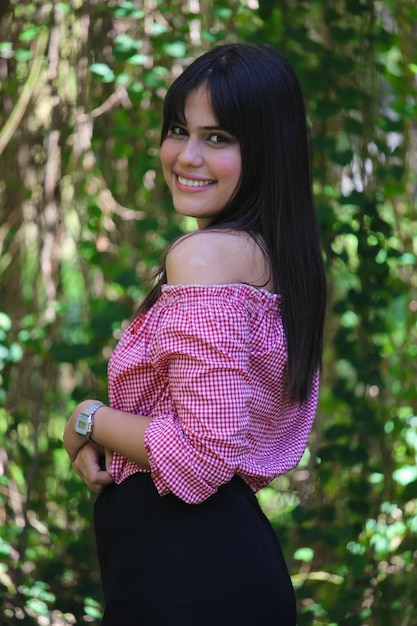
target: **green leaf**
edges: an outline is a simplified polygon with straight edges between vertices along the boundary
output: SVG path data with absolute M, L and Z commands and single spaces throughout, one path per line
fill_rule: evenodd
M 168 71 L 165 67 L 157 66 L 151 69 L 145 73 L 144 78 L 144 84 L 148 87 L 152 89 L 157 89 L 155 88 L 161 87 L 165 85 L 165 77 Z
M 91 65 L 90 64 L 89 69 L 91 73 L 102 78 L 103 82 L 111 82 L 115 79 L 115 75 L 112 69 L 105 63 L 95 63 Z
M 0 555 L 6 557 L 7 557 L 11 555 L 13 551 L 13 547 L 0 537 Z
M 212 32 L 208 30 L 203 30 L 201 34 L 202 39 L 209 42 L 213 44 L 218 43 L 223 37 L 221 31 L 217 32 Z
M 149 57 L 145 54 L 138 53 L 133 55 L 128 58 L 127 63 L 131 65 L 143 65 L 147 62 Z
M 115 17 L 119 18 L 123 18 L 130 17 L 138 20 L 144 18 L 144 11 L 136 7 L 135 2 L 127 1 L 122 3 L 115 9 L 114 13 Z
M 30 41 L 34 39 L 38 34 L 39 32 L 39 28 L 35 26 L 32 26 L 21 33 L 18 37 L 19 41 Z
M 12 326 L 12 322 L 10 317 L 5 313 L 0 311 L 0 329 L 2 329 L 6 331 L 10 330 Z
M 411 465 L 406 465 L 398 469 L 393 472 L 393 479 L 400 484 L 404 486 L 408 485 L 413 482 L 417 480 L 417 465 L 409 466 Z
M 85 598 L 85 604 L 84 609 L 87 615 L 95 619 L 99 619 L 100 618 L 102 613 L 100 605 L 94 599 L 90 598 Z
M 126 34 L 121 34 L 116 37 L 114 43 L 113 49 L 113 53 L 116 59 L 121 60 L 125 60 L 136 54 L 138 50 L 142 45 L 142 41 L 138 39 L 135 39 L 130 36 Z
M 72 8 L 69 4 L 69 3 L 61 1 L 57 5 L 57 9 L 63 13 L 67 15 L 69 15 L 71 12 Z
M 233 12 L 232 8 L 226 5 L 215 5 L 214 8 L 214 12 L 215 16 L 221 20 L 226 20 L 232 17 L 233 13 Z
M 26 62 L 30 60 L 32 56 L 32 54 L 31 50 L 27 50 L 22 48 L 18 48 L 15 52 L 15 56 L 14 54 L 16 60 L 22 62 Z
M 314 556 L 314 550 L 308 547 L 298 548 L 294 553 L 294 559 L 303 561 L 304 562 L 311 562 Z
M 23 355 L 23 351 L 22 347 L 18 344 L 13 342 L 10 346 L 9 351 L 9 360 L 14 363 L 18 362 L 22 359 Z
M 152 34 L 156 36 L 163 34 L 167 32 L 167 27 L 160 23 L 155 21 L 152 26 Z
M 184 42 L 180 41 L 176 41 L 174 42 L 165 44 L 163 47 L 164 52 L 169 55 L 175 58 L 183 58 L 187 53 L 187 47 Z

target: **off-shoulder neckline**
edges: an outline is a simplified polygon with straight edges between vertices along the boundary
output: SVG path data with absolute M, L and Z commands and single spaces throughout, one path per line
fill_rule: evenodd
M 270 291 L 263 287 L 256 287 L 253 285 L 246 283 L 235 282 L 233 283 L 205 284 L 162 284 L 162 292 L 170 290 L 196 290 L 200 289 L 205 290 L 215 290 L 241 288 L 248 289 L 254 292 L 259 292 L 271 296 L 275 298 L 278 294 Z
M 152 317 L 152 310 L 154 313 L 169 309 L 173 306 L 198 306 L 201 302 L 202 306 L 217 306 L 227 301 L 238 306 L 248 307 L 248 311 L 279 312 L 281 304 L 281 295 L 273 293 L 262 287 L 258 288 L 246 283 L 229 283 L 225 284 L 162 284 L 161 295 L 149 310 L 145 312 L 132 322 L 132 333 L 135 334 L 148 315 Z
M 217 296 L 231 297 L 241 301 L 246 299 L 253 302 L 256 301 L 272 306 L 281 301 L 281 295 L 269 291 L 263 287 L 256 287 L 252 285 L 244 283 L 226 283 L 222 284 L 163 284 L 160 298 L 161 304 L 165 301 L 175 300 L 184 298 L 199 299 L 197 298 L 213 300 Z

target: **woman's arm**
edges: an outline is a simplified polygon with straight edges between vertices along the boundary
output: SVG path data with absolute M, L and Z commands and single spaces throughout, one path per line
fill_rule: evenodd
M 64 433 L 64 446 L 71 460 L 75 462 L 77 471 L 77 460 L 79 456 L 82 460 L 83 465 L 89 465 L 88 461 L 92 459 L 94 450 L 97 457 L 97 465 L 99 456 L 103 456 L 106 449 L 118 452 L 143 467 L 149 469 L 148 457 L 144 444 L 144 433 L 151 420 L 144 416 L 140 416 L 123 412 L 104 405 L 100 406 L 94 414 L 94 425 L 90 440 L 76 432 L 76 420 L 79 414 L 91 404 L 98 401 L 90 400 L 85 400 L 76 407 L 68 420 Z M 85 447 L 88 451 L 81 456 Z M 87 472 L 84 467 L 83 474 Z M 90 475 L 91 469 L 88 473 Z

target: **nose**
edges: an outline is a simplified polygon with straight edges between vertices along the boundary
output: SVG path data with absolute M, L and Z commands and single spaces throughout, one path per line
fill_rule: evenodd
M 201 167 L 204 161 L 203 148 L 199 139 L 198 138 L 188 137 L 186 141 L 183 143 L 182 148 L 178 156 L 178 160 L 181 165 L 189 167 Z

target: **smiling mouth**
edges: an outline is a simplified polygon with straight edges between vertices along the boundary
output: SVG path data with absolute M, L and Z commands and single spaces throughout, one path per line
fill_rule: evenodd
M 216 182 L 212 179 L 208 180 L 194 180 L 182 177 L 182 176 L 177 175 L 177 178 L 179 183 L 184 186 L 191 187 L 202 187 L 214 184 Z

